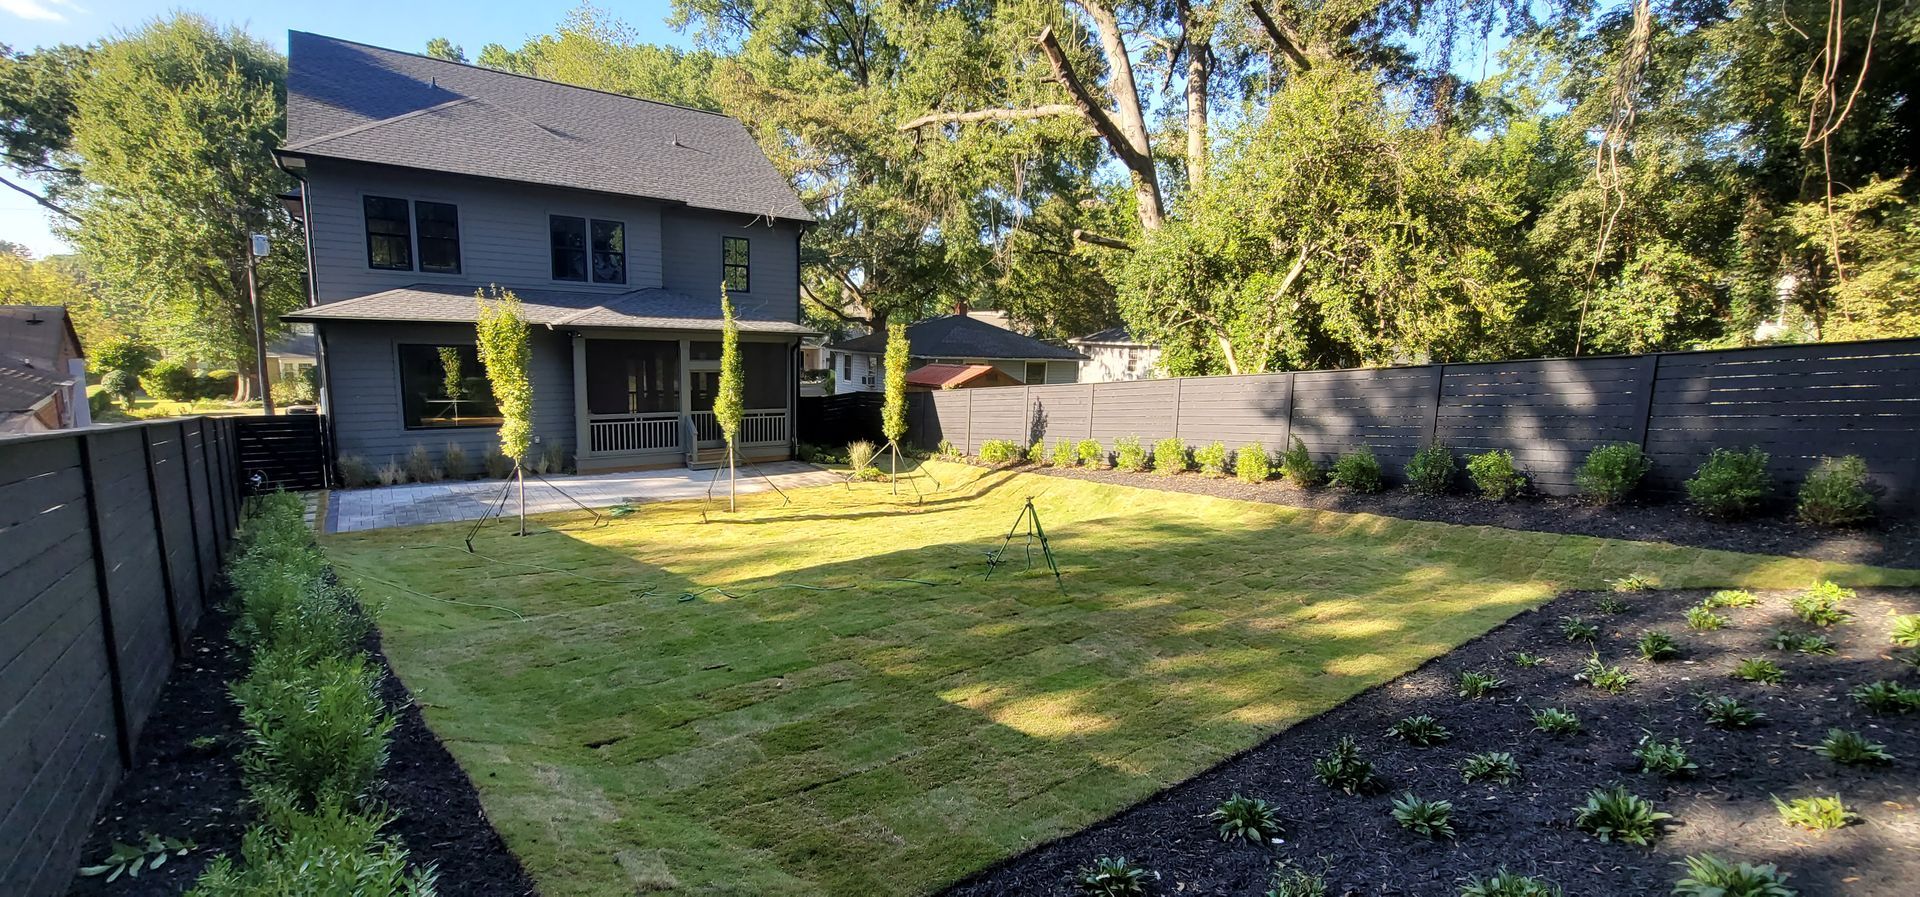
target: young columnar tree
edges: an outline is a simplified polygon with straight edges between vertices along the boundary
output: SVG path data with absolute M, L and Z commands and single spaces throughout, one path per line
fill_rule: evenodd
M 896 492 L 900 442 L 907 433 L 907 418 L 906 377 L 908 366 L 909 344 L 906 325 L 898 323 L 889 324 L 885 360 L 886 381 L 882 420 L 883 435 L 888 439 L 892 452 L 892 475 L 895 480 L 894 488 Z
M 524 463 L 531 446 L 532 389 L 528 375 L 530 356 L 529 327 L 522 313 L 520 300 L 511 290 L 490 286 L 477 292 L 477 351 L 491 384 L 501 418 L 499 430 L 499 451 L 513 462 L 520 493 L 520 533 L 525 535 L 525 502 Z
M 743 374 L 739 348 L 739 331 L 733 305 L 723 283 L 722 294 L 723 332 L 722 337 L 721 368 L 713 412 L 727 446 L 730 487 L 729 510 L 734 510 L 737 501 L 736 440 L 744 410 Z

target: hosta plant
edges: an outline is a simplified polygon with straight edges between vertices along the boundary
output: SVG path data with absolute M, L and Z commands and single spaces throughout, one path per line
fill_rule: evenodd
M 1689 757 L 1682 742 L 1677 739 L 1662 742 L 1648 733 L 1641 740 L 1633 753 L 1640 763 L 1640 771 L 1670 778 L 1681 778 L 1697 772 L 1698 766 Z
M 1463 781 L 1468 783 L 1489 782 L 1500 784 L 1510 784 L 1519 778 L 1521 771 L 1519 763 L 1509 752 L 1485 752 L 1472 755 L 1463 760 L 1460 765 Z
M 1563 897 L 1562 889 L 1551 882 L 1533 877 L 1510 872 L 1503 868 L 1487 879 L 1473 877 L 1459 892 L 1460 897 Z
M 1668 633 L 1661 631 L 1649 631 L 1643 635 L 1637 644 L 1638 651 L 1644 659 L 1653 662 L 1660 662 L 1678 657 L 1680 653 L 1677 641 Z
M 1836 795 L 1827 797 L 1813 796 L 1784 801 L 1777 796 L 1771 797 L 1782 820 L 1788 825 L 1813 831 L 1828 831 L 1843 828 L 1857 819 L 1857 815 Z
M 184 856 L 196 847 L 192 841 L 147 833 L 140 843 L 113 842 L 110 851 L 99 864 L 82 867 L 78 873 L 83 877 L 105 876 L 106 883 L 114 882 L 122 877 L 137 878 L 142 872 L 159 869 L 172 858 Z
M 1284 859 L 1277 862 L 1269 881 L 1269 888 L 1264 897 L 1327 897 L 1327 885 L 1324 875 L 1309 872 L 1290 861 Z
M 1242 840 L 1257 844 L 1263 843 L 1280 835 L 1282 830 L 1274 810 L 1266 801 L 1242 796 L 1236 793 L 1212 812 L 1208 819 L 1215 824 L 1222 841 Z
M 1362 757 L 1355 740 L 1350 736 L 1343 736 L 1326 755 L 1315 760 L 1313 764 L 1314 776 L 1327 787 L 1352 795 L 1370 793 L 1378 788 L 1379 782 L 1372 763 Z
M 1841 604 L 1855 597 L 1854 590 L 1841 587 L 1829 581 L 1822 581 L 1791 597 L 1788 602 L 1796 616 L 1804 622 L 1821 627 L 1828 627 L 1847 621 L 1853 615 Z
M 1079 893 L 1095 897 L 1144 897 L 1149 879 L 1155 876 L 1147 870 L 1130 862 L 1124 857 L 1100 857 L 1090 866 L 1080 870 L 1075 880 Z
M 1751 607 L 1759 604 L 1759 599 L 1749 591 L 1742 589 L 1728 589 L 1715 592 L 1702 601 L 1702 605 L 1709 608 L 1746 607 Z
M 1774 631 L 1767 641 L 1768 646 L 1781 651 L 1792 651 L 1812 655 L 1831 655 L 1837 653 L 1837 647 L 1828 637 L 1819 634 L 1805 633 L 1782 628 Z
M 1730 675 L 1734 678 L 1763 685 L 1778 685 L 1785 679 L 1785 672 L 1776 664 L 1763 658 L 1744 658 L 1737 662 Z
M 1734 697 L 1723 695 L 1710 695 L 1702 697 L 1699 701 L 1699 707 L 1705 720 L 1711 725 L 1725 729 L 1739 729 L 1750 728 L 1766 718 L 1763 713 L 1747 706 Z
M 1451 732 L 1431 716 L 1423 714 L 1401 719 L 1390 726 L 1387 731 L 1388 735 L 1402 740 L 1411 745 L 1423 747 L 1443 744 L 1451 739 Z
M 1673 897 L 1797 897 L 1797 891 L 1786 886 L 1787 874 L 1779 872 L 1773 864 L 1755 865 L 1744 863 L 1729 863 L 1709 853 L 1685 857 L 1686 875 L 1674 884 Z
M 1890 634 L 1890 639 L 1893 644 L 1900 647 L 1913 648 L 1920 647 L 1920 614 L 1908 614 L 1893 618 Z
M 1504 681 L 1488 673 L 1476 671 L 1461 672 L 1458 683 L 1460 696 L 1468 698 L 1482 698 L 1501 688 Z
M 1874 713 L 1882 715 L 1899 715 L 1920 710 L 1920 689 L 1912 689 L 1890 680 L 1882 680 L 1854 687 L 1849 693 L 1851 697 Z
M 1424 799 L 1410 792 L 1392 801 L 1392 817 L 1404 828 L 1416 834 L 1433 839 L 1444 838 L 1452 839 L 1456 835 L 1449 819 L 1454 806 L 1449 801 Z
M 1582 682 L 1597 690 L 1610 694 L 1619 694 L 1625 691 L 1634 679 L 1624 668 L 1616 665 L 1608 665 L 1601 661 L 1597 653 L 1590 654 L 1581 672 L 1575 675 L 1575 680 Z
M 1617 615 L 1631 610 L 1632 605 L 1619 594 L 1610 594 L 1601 595 L 1594 603 L 1594 610 L 1598 613 L 1609 615 Z
M 1558 708 L 1545 708 L 1532 712 L 1531 719 L 1535 730 L 1546 734 L 1564 736 L 1578 734 L 1582 728 L 1582 724 L 1578 717 L 1569 711 Z
M 1712 631 L 1724 628 L 1728 622 L 1728 617 L 1714 612 L 1711 608 L 1703 605 L 1697 605 L 1687 610 L 1685 614 L 1685 620 L 1688 627 L 1697 631 Z
M 1637 593 L 1649 591 L 1658 587 L 1658 580 L 1646 574 L 1636 572 L 1609 581 L 1611 590 L 1618 593 Z
M 1518 668 L 1528 669 L 1540 666 L 1546 662 L 1544 658 L 1524 651 L 1511 653 L 1509 660 Z
M 1859 733 L 1833 728 L 1821 743 L 1813 748 L 1815 752 L 1834 762 L 1845 765 L 1872 765 L 1889 763 L 1895 758 L 1887 752 L 1885 745 L 1870 741 Z
M 1585 804 L 1575 809 L 1575 823 L 1577 827 L 1592 834 L 1604 842 L 1619 841 L 1640 846 L 1649 846 L 1658 836 L 1660 821 L 1672 818 L 1670 814 L 1658 811 L 1650 801 L 1633 794 L 1624 787 L 1617 785 L 1609 789 L 1594 789 L 1589 795 Z
M 1561 619 L 1559 628 L 1562 635 L 1568 642 L 1577 642 L 1581 641 L 1592 643 L 1597 640 L 1599 633 L 1598 627 L 1577 616 L 1568 616 Z

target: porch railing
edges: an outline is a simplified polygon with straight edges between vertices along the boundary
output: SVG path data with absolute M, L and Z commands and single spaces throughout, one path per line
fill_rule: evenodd
M 789 419 L 785 409 L 774 408 L 770 409 L 747 409 L 743 414 L 740 428 L 739 445 L 752 445 L 786 443 L 789 438 Z M 723 439 L 721 430 L 711 411 L 692 412 L 693 428 L 698 439 L 703 442 L 714 442 Z
M 677 412 L 651 413 L 619 415 L 593 415 L 589 417 L 589 447 L 592 452 L 630 452 L 664 450 L 677 450 L 681 449 L 680 416 Z

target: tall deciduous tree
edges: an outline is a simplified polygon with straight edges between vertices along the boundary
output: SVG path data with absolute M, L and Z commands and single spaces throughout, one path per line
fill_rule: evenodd
M 521 301 L 513 291 L 490 285 L 477 292 L 477 353 L 486 371 L 501 418 L 498 434 L 499 451 L 513 462 L 519 493 L 519 533 L 526 534 L 525 481 L 526 461 L 532 446 L 533 392 L 529 372 L 531 358 L 529 325 L 522 311 Z
M 882 412 L 882 433 L 887 438 L 891 454 L 890 480 L 896 493 L 901 440 L 905 438 L 908 429 L 906 383 L 909 362 L 910 348 L 906 324 L 899 322 L 889 324 L 884 361 L 885 371 L 884 398 Z
M 283 131 L 285 60 L 266 45 L 238 30 L 218 27 L 197 16 L 180 14 L 98 47 L 91 55 L 90 70 L 74 96 L 71 149 L 80 177 L 71 206 L 77 220 L 64 231 L 86 257 L 93 284 L 108 302 L 140 311 L 156 325 L 149 334 L 171 351 L 229 365 L 257 377 L 252 310 L 247 287 L 250 235 L 267 234 L 273 251 L 257 265 L 258 290 L 268 329 L 278 328 L 278 315 L 304 304 L 303 256 L 297 231 L 276 197 L 293 185 L 270 156 Z
M 744 371 L 739 346 L 739 328 L 730 294 L 723 283 L 721 289 L 721 303 L 723 322 L 720 369 L 714 400 L 713 413 L 726 445 L 729 480 L 729 511 L 737 510 L 737 441 L 744 414 Z

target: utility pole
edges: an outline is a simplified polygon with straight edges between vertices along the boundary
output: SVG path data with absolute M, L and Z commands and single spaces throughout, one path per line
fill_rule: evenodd
M 247 256 L 247 280 L 253 323 L 254 346 L 256 359 L 255 386 L 261 397 L 264 415 L 272 416 L 275 411 L 266 373 L 266 347 L 264 335 L 264 316 L 257 289 L 255 271 L 256 259 L 267 255 L 270 248 L 267 236 L 255 233 L 251 238 L 250 251 Z

